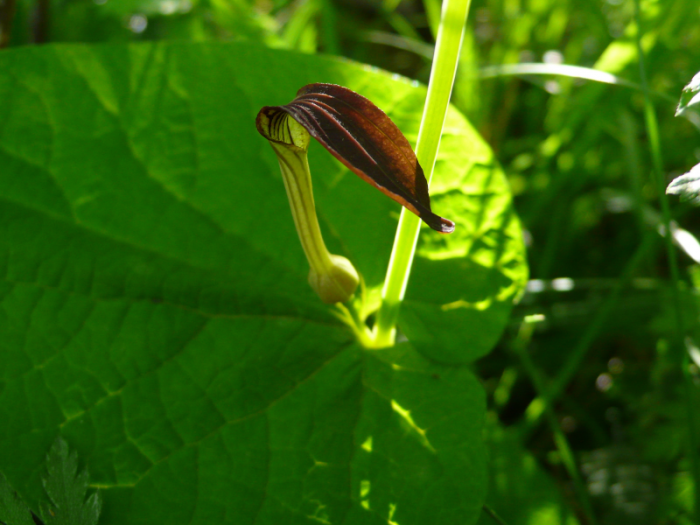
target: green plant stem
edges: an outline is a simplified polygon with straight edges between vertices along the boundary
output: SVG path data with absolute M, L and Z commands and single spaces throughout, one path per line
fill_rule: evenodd
M 578 500 L 589 523 L 593 525 L 597 523 L 589 497 L 588 492 L 579 472 L 573 452 L 559 424 L 551 404 L 547 403 L 545 407 L 545 414 L 552 432 L 556 446 L 560 454 L 562 462 L 572 480 Z M 539 396 L 543 396 L 546 390 L 543 379 L 528 352 L 527 347 L 531 337 L 534 325 L 527 323 L 523 323 L 517 338 L 514 342 L 513 349 L 519 359 Z
M 700 463 L 697 450 L 697 430 L 695 426 L 694 388 L 689 371 L 690 360 L 684 344 L 684 323 L 682 307 L 678 287 L 680 281 L 677 257 L 673 241 L 670 206 L 666 195 L 663 165 L 658 124 L 649 88 L 645 63 L 645 57 L 642 45 L 642 21 L 640 0 L 635 0 L 635 18 L 637 26 L 636 40 L 640 70 L 640 78 L 644 96 L 644 112 L 646 129 L 652 153 L 653 173 L 660 200 L 665 234 L 665 240 L 669 265 L 671 274 L 671 288 L 676 320 L 676 336 L 672 346 L 680 349 L 682 370 L 685 386 L 688 433 L 688 453 L 690 461 L 694 490 L 694 498 L 693 511 L 695 523 L 700 523 Z
M 456 71 L 470 0 L 445 0 L 435 50 L 427 96 L 417 142 L 416 154 L 430 184 Z M 420 219 L 412 213 L 402 210 L 382 293 L 382 302 L 378 312 L 374 335 L 376 346 L 388 346 L 394 343 L 399 309 L 404 296 L 409 277 L 420 228 Z

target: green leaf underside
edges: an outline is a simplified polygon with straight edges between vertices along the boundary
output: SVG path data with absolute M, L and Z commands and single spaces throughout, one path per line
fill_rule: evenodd
M 504 179 L 487 149 L 458 114 L 451 113 L 433 188 L 433 206 L 463 226 L 450 236 L 425 231 L 400 326 L 413 343 L 373 352 L 363 350 L 306 285 L 307 264 L 297 240 L 274 153 L 255 131 L 254 118 L 260 106 L 286 103 L 300 86 L 316 81 L 343 84 L 373 100 L 414 141 L 425 90 L 369 69 L 342 61 L 232 45 L 164 44 L 89 48 L 73 46 L 18 49 L 0 54 L 0 294 L 0 334 L 0 470 L 32 506 L 43 499 L 40 480 L 45 452 L 59 432 L 79 451 L 104 499 L 102 524 L 193 523 L 400 523 L 470 523 L 477 519 L 485 487 L 481 426 L 484 411 L 482 389 L 467 369 L 437 364 L 434 360 L 466 363 L 487 352 L 500 335 L 511 303 L 526 278 L 522 245 Z M 309 155 L 321 225 L 330 251 L 348 256 L 365 277 L 371 297 L 378 294 L 398 215 L 398 206 L 374 191 L 314 145 Z M 431 329 L 455 315 L 456 324 L 434 344 Z

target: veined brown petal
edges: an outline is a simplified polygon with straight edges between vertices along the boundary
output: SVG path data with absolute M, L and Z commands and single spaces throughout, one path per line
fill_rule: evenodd
M 366 98 L 344 87 L 332 84 L 316 83 L 302 87 L 293 101 L 283 106 L 262 108 L 261 112 L 269 113 L 273 110 L 283 111 L 292 117 L 300 124 L 333 155 L 358 176 L 418 216 L 434 230 L 444 233 L 454 232 L 454 223 L 433 213 L 431 209 L 427 180 L 412 148 L 402 133 L 383 111 Z

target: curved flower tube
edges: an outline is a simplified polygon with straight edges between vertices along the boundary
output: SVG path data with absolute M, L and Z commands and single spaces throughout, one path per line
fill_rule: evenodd
M 259 113 L 256 120 L 257 129 L 269 142 L 277 156 L 298 235 L 310 266 L 308 282 L 324 303 L 331 304 L 347 301 L 354 294 L 359 282 L 359 276 L 355 268 L 347 258 L 329 253 L 322 237 L 315 209 L 311 179 L 307 156 L 310 137 L 308 132 L 289 115 L 274 108 L 265 107 Z

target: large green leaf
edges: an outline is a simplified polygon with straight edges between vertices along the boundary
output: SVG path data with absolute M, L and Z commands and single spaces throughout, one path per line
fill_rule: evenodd
M 20 48 L 0 55 L 0 377 L 0 469 L 32 505 L 41 497 L 42 460 L 57 434 L 63 434 L 89 465 L 92 481 L 104 494 L 104 524 L 220 523 L 471 523 L 477 519 L 486 485 L 481 426 L 484 412 L 482 388 L 467 369 L 437 362 L 466 363 L 488 351 L 501 333 L 511 302 L 525 279 L 522 245 L 504 179 L 483 142 L 458 114 L 451 113 L 436 176 L 434 209 L 459 223 L 452 237 L 425 232 L 400 326 L 411 342 L 380 351 L 363 349 L 306 284 L 307 265 L 295 233 L 274 154 L 253 126 L 259 107 L 287 103 L 302 84 L 333 81 L 360 92 L 385 110 L 414 139 L 426 91 L 406 81 L 341 60 L 284 53 L 240 45 L 170 45 Z M 366 279 L 369 298 L 377 298 L 399 213 L 395 204 L 344 169 L 318 146 L 310 154 L 320 218 L 330 250 L 349 257 Z

